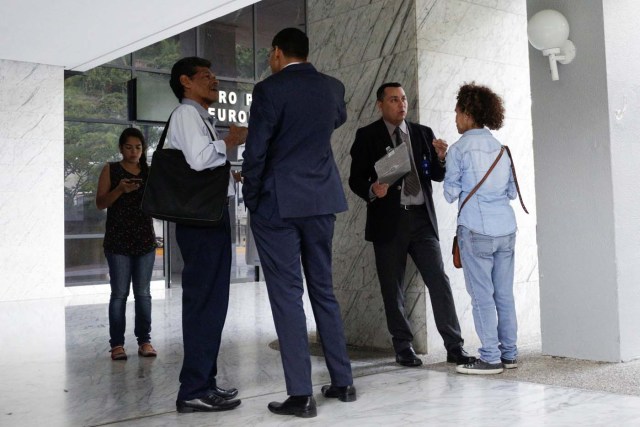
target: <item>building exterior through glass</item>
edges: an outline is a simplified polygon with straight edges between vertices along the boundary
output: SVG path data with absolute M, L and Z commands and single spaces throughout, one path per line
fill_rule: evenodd
M 64 143 L 65 213 L 65 286 L 108 283 L 108 268 L 102 248 L 106 213 L 95 208 L 95 195 L 99 174 L 105 163 L 119 160 L 118 137 L 124 128 L 131 126 L 141 129 L 150 147 L 146 157 L 150 160 L 166 121 L 177 102 L 168 84 L 171 66 L 182 57 L 196 55 L 210 60 L 220 83 L 220 101 L 209 109 L 218 122 L 218 133 L 222 138 L 231 123 L 247 123 L 253 85 L 270 74 L 268 58 L 272 37 L 284 27 L 306 28 L 305 0 L 263 0 L 257 3 L 137 51 L 81 74 L 65 76 L 64 114 L 65 118 Z M 232 237 L 233 249 L 232 281 L 254 280 L 254 267 L 245 263 L 246 214 L 239 187 L 234 202 L 230 206 L 230 214 L 235 230 Z M 171 271 L 171 282 L 179 282 L 182 263 L 177 246 L 173 240 L 173 226 L 154 219 L 154 225 L 159 245 L 152 279 L 161 279 Z M 227 153 L 235 169 L 240 169 L 242 147 L 236 152 Z

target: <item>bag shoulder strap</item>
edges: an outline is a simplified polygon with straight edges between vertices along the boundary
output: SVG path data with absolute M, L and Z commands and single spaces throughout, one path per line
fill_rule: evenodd
M 466 197 L 460 207 L 458 213 L 458 218 L 460 215 L 460 213 L 463 207 L 484 182 L 493 170 L 501 158 L 505 150 L 505 146 L 501 146 L 501 149 L 497 157 L 489 169 L 482 178 L 470 192 Z
M 166 123 L 156 149 L 161 149 L 163 148 L 166 137 L 168 130 L 169 125 L 172 114 L 171 114 Z M 205 119 L 201 116 L 200 116 L 205 123 L 205 127 L 206 127 L 211 137 L 212 141 L 215 141 L 216 139 L 213 134 L 211 130 L 207 125 Z
M 504 146 L 511 161 L 511 168 L 516 188 L 519 198 L 519 200 L 523 209 L 528 215 L 529 213 L 523 201 L 519 187 L 519 186 L 514 165 L 512 156 L 510 150 L 508 146 Z
M 216 139 L 216 138 L 211 130 L 207 124 L 207 121 L 201 116 L 200 116 L 204 123 L 205 123 L 205 127 L 206 127 L 211 137 L 212 141 L 215 141 Z
M 171 114 L 167 121 L 163 130 L 163 132 L 157 145 L 156 150 L 159 150 L 163 148 L 164 144 L 167 134 L 170 121 L 171 117 L 172 114 Z

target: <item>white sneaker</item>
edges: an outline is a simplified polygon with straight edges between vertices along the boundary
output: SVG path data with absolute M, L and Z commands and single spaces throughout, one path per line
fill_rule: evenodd
M 509 359 L 501 358 L 502 366 L 503 364 L 504 369 L 513 369 L 518 367 L 518 363 L 517 359 Z

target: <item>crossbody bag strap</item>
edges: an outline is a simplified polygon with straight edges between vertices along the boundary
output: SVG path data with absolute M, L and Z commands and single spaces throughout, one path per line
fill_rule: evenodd
M 464 206 L 468 201 L 484 182 L 498 163 L 504 152 L 506 146 L 502 146 L 499 154 L 489 169 L 484 176 L 476 185 L 470 192 L 464 200 L 459 209 L 458 214 L 458 218 L 461 211 Z
M 519 198 L 519 200 L 523 209 L 528 215 L 529 213 L 523 201 L 519 187 L 519 186 L 514 165 L 512 156 L 510 150 L 508 146 L 504 146 L 511 161 L 511 168 L 516 188 Z
M 204 117 L 200 116 L 204 123 L 205 123 L 205 127 L 206 127 L 211 137 L 212 141 L 215 141 L 216 139 L 216 138 L 211 130 L 211 129 L 207 124 L 206 118 L 205 120 Z
M 167 121 L 163 130 L 163 132 L 157 145 L 156 150 L 162 149 L 164 145 L 165 140 L 167 135 L 169 125 L 171 117 L 171 114 L 169 118 Z
M 165 141 L 168 130 L 171 117 L 172 114 L 171 114 L 165 125 L 164 129 L 156 149 L 162 149 L 163 146 Z M 216 139 L 213 134 L 211 130 L 207 125 L 205 119 L 201 117 L 213 141 L 217 140 Z

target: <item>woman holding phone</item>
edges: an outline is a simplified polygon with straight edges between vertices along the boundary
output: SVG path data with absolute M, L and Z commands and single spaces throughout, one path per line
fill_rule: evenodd
M 135 301 L 135 322 L 134 333 L 137 338 L 139 356 L 154 358 L 157 354 L 150 342 L 151 320 L 151 306 L 150 283 L 155 256 L 156 240 L 151 217 L 142 212 L 140 206 L 148 171 L 148 167 L 145 154 L 147 147 L 143 134 L 137 128 L 127 128 L 121 134 L 119 140 L 119 150 L 122 156 L 122 161 L 107 163 L 102 170 L 99 179 L 96 200 L 97 209 L 107 209 L 106 227 L 103 246 L 109 269 L 111 292 L 109 307 L 109 329 L 112 360 L 127 360 L 127 355 L 124 348 L 124 335 L 126 323 L 126 301 L 132 284 Z

